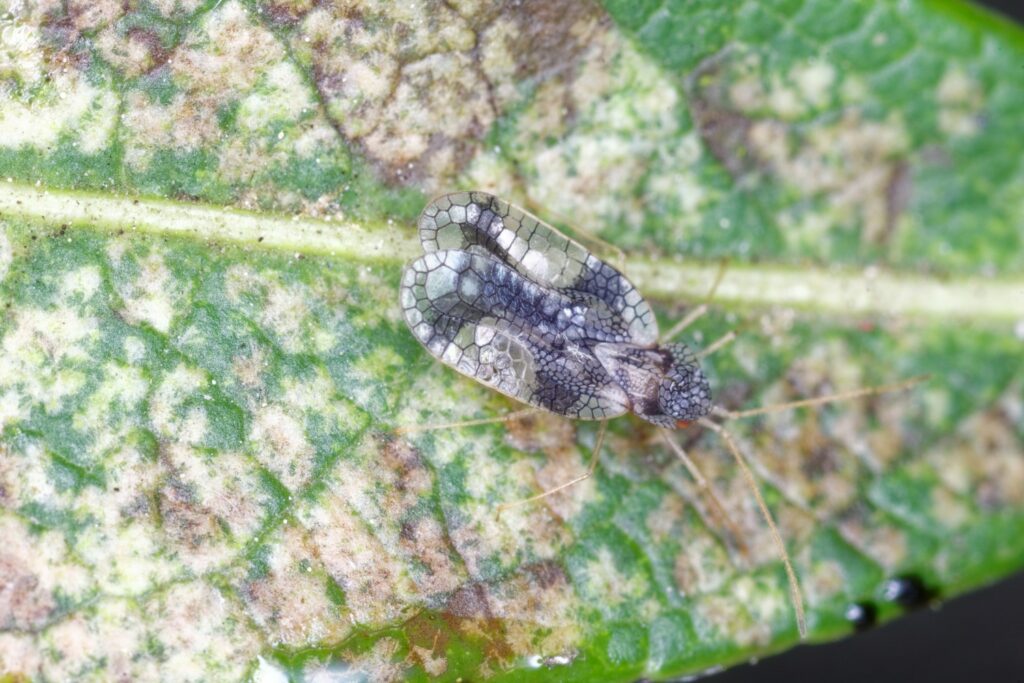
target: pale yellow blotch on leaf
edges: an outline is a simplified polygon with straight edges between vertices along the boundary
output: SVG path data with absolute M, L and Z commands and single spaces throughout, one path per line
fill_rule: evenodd
M 76 295 L 87 301 L 95 295 L 101 283 L 101 276 L 98 266 L 85 266 L 65 274 L 61 280 L 60 289 L 60 299 L 66 299 Z
M 310 480 L 315 452 L 306 435 L 304 416 L 300 413 L 294 414 L 281 405 L 271 404 L 255 410 L 252 421 L 252 427 L 248 436 L 256 458 L 279 478 L 290 491 L 296 492 L 302 489 Z
M 305 292 L 301 287 L 271 282 L 268 286 L 267 300 L 259 313 L 260 323 L 273 331 L 284 349 L 291 353 L 297 353 L 305 350 L 309 341 L 304 332 L 304 323 L 309 319 L 309 310 L 306 304 Z
M 10 266 L 13 261 L 13 254 L 12 245 L 7 233 L 6 227 L 0 221 L 0 284 L 4 281 L 9 270 Z
M 72 425 L 78 430 L 91 436 L 93 440 L 90 450 L 98 460 L 104 451 L 117 445 L 124 436 L 118 428 L 122 426 L 114 422 L 111 416 L 115 414 L 115 409 L 118 405 L 129 412 L 144 398 L 150 386 L 139 368 L 111 362 L 103 366 L 102 379 L 100 383 L 72 418 Z
M 165 334 L 170 330 L 176 311 L 181 311 L 179 287 L 165 263 L 161 253 L 154 251 L 141 260 L 138 277 L 129 284 L 117 284 L 124 301 L 124 316 L 130 323 L 147 323 L 160 332 Z
M 821 107 L 827 104 L 836 76 L 835 69 L 829 62 L 814 60 L 794 66 L 790 73 L 790 77 L 797 85 L 805 101 L 814 107 Z
M 180 364 L 163 377 L 150 400 L 149 419 L 158 435 L 168 439 L 177 439 L 188 417 L 178 414 L 181 404 L 207 384 L 206 376 L 201 370 Z
M 697 529 L 690 529 L 691 533 L 681 540 L 681 548 L 675 559 L 673 567 L 673 577 L 680 594 L 690 596 L 718 591 L 734 574 L 735 570 L 721 544 L 706 533 L 696 533 Z
M 627 602 L 633 603 L 643 597 L 649 588 L 646 577 L 638 574 L 630 575 L 623 574 L 618 568 L 613 554 L 607 546 L 602 546 L 593 560 L 587 564 L 585 592 L 593 600 L 597 608 L 608 613 L 609 609 L 613 610 Z
M 938 118 L 940 130 L 952 136 L 970 136 L 978 133 L 982 124 L 981 114 L 984 103 L 984 94 L 980 83 L 969 75 L 962 67 L 954 66 L 948 68 L 938 86 L 936 93 L 936 99 L 939 107 Z
M 67 362 L 83 361 L 90 357 L 92 346 L 98 337 L 98 320 L 91 316 L 82 315 L 76 308 L 63 306 L 50 309 L 23 308 L 14 310 L 11 316 L 13 329 L 9 329 L 0 346 L 0 396 L 13 394 L 21 405 L 42 404 L 48 412 L 59 412 L 66 398 L 78 392 L 86 381 L 84 374 L 77 369 L 61 367 Z

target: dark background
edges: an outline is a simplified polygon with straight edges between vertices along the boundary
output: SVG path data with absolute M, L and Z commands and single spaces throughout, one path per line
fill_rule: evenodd
M 1024 681 L 1024 576 L 1024 572 L 997 584 L 932 607 L 925 607 L 885 625 L 831 644 L 802 646 L 752 665 L 740 665 L 710 679 L 708 683 L 747 683 L 771 681 L 823 680 L 832 683 L 882 683 L 911 681 L 969 681 L 1000 682 Z M 1024 24 L 1024 0 L 990 0 L 980 3 Z
M 860 683 L 974 681 L 989 683 L 1024 681 L 1024 574 L 1017 574 L 1003 582 L 954 599 L 935 607 L 924 607 L 887 624 L 831 644 L 802 646 L 751 665 L 740 665 L 708 679 L 708 683 L 763 683 L 767 681 L 827 681 L 831 683 Z
M 1019 22 L 1024 21 L 1024 4 L 1018 0 L 988 0 L 976 3 L 993 9 Z

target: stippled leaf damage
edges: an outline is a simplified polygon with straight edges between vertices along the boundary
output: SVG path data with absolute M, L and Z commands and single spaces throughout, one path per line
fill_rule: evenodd
M 492 190 L 559 223 L 583 227 L 626 251 L 624 267 L 669 325 L 706 289 L 722 256 L 731 260 L 714 312 L 687 335 L 698 346 L 736 328 L 740 339 L 705 361 L 719 402 L 732 409 L 931 374 L 915 391 L 735 423 L 803 580 L 813 638 L 835 638 L 852 630 L 843 615 L 850 602 L 872 602 L 883 620 L 900 614 L 882 595 L 887 577 L 914 574 L 937 596 L 953 595 L 1024 565 L 1024 281 L 1024 155 L 1018 126 L 1024 111 L 1024 38 L 1017 28 L 945 2 L 701 2 L 357 2 L 158 0 L 143 3 L 23 0 L 0 9 L 0 674 L 33 679 L 316 679 L 346 673 L 371 679 L 628 679 L 686 674 L 787 647 L 796 637 L 783 572 L 749 493 L 720 442 L 699 430 L 678 435 L 721 499 L 740 534 L 730 534 L 689 473 L 647 426 L 627 418 L 611 425 L 596 477 L 537 505 L 495 510 L 582 473 L 595 427 L 545 416 L 447 430 L 401 433 L 409 425 L 493 417 L 515 406 L 432 361 L 406 330 L 396 301 L 400 264 L 417 250 L 412 220 L 430 193 L 459 188 Z

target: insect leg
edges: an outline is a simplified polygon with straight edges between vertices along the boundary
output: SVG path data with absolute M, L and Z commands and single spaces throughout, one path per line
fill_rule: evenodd
M 693 479 L 700 493 L 706 496 L 713 513 L 725 525 L 738 547 L 743 556 L 749 558 L 749 553 L 741 531 L 728 514 L 709 483 L 683 448 L 676 443 L 670 431 L 662 428 L 660 432 L 664 441 L 683 463 Z
M 592 476 L 596 469 L 600 452 L 602 448 L 608 421 L 603 419 L 600 424 L 588 467 L 583 474 L 540 494 L 519 500 L 500 504 L 497 507 L 499 519 L 503 510 L 538 501 L 560 491 L 564 490 Z
M 854 399 L 866 396 L 877 395 L 902 391 L 914 386 L 928 379 L 928 375 L 923 375 L 905 380 L 897 383 L 867 387 L 849 391 L 766 406 L 752 409 L 737 411 L 730 411 L 718 406 L 712 409 L 715 415 L 730 420 L 780 412 L 796 408 L 815 406 Z
M 718 287 L 723 279 L 726 270 L 727 262 L 724 260 L 720 262 L 718 270 L 710 288 L 703 302 L 690 311 L 666 333 L 662 337 L 661 343 L 665 343 L 670 341 L 708 312 L 710 303 L 713 299 Z
M 699 423 L 703 426 L 717 433 L 722 439 L 733 456 L 754 495 L 764 519 L 770 530 L 773 539 L 785 568 L 789 585 L 798 631 L 802 639 L 806 637 L 807 631 L 803 601 L 799 582 L 796 575 L 787 549 L 762 495 L 752 471 L 740 451 L 731 434 L 720 425 L 706 418 L 700 418 Z
M 695 355 L 698 360 L 709 356 L 736 339 L 736 332 L 731 330 L 727 333 L 705 348 L 695 353 Z
M 465 427 L 489 424 L 504 423 L 524 416 L 541 412 L 541 410 L 533 408 L 523 409 L 524 410 L 513 411 L 500 416 L 445 423 L 433 424 L 411 425 L 400 426 L 395 429 L 395 433 L 400 435 L 425 431 L 432 431 Z
M 702 303 L 691 310 L 666 333 L 662 337 L 662 343 L 670 341 L 677 336 L 697 320 L 708 312 L 708 303 Z

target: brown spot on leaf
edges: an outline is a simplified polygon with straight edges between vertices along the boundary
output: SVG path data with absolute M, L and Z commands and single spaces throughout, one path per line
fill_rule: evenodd
M 506 424 L 506 441 L 515 448 L 527 452 L 543 452 L 549 457 L 557 457 L 575 446 L 575 430 L 573 422 L 563 417 L 548 413 L 535 412 L 522 415 L 510 420 Z
M 316 506 L 299 512 L 300 520 L 307 530 L 318 560 L 336 583 L 344 590 L 346 602 L 353 623 L 371 626 L 378 626 L 407 617 L 417 608 L 423 597 L 394 550 L 383 543 L 356 514 L 345 500 L 333 495 L 326 495 Z
M 558 585 L 566 582 L 566 575 L 561 565 L 551 560 L 547 560 L 528 565 L 524 569 L 532 582 L 541 589 L 549 589 Z
M 403 524 L 400 544 L 410 558 L 416 558 L 423 566 L 424 572 L 414 577 L 418 584 L 426 593 L 441 593 L 451 591 L 464 577 L 465 573 L 459 565 L 459 560 L 444 526 L 433 517 L 425 516 Z
M 406 678 L 406 671 L 411 664 L 407 655 L 402 656 L 400 642 L 390 637 L 382 637 L 366 650 L 347 651 L 340 654 L 339 659 L 343 662 L 347 675 L 356 675 L 358 680 L 363 679 L 387 683 L 396 683 Z M 336 677 L 337 673 L 333 665 L 316 663 L 304 670 L 305 678 L 311 680 L 329 680 Z
M 317 4 L 314 0 L 286 0 L 279 2 L 272 0 L 261 4 L 261 14 L 274 25 L 283 26 L 290 26 L 296 24 L 300 18 Z
M 85 31 L 94 30 L 114 21 L 124 14 L 126 3 L 119 0 L 70 0 L 66 4 L 68 14 L 71 18 L 76 28 Z
M 879 513 L 873 511 L 864 505 L 858 505 L 845 512 L 837 522 L 837 527 L 845 540 L 888 571 L 894 571 L 905 565 L 909 551 L 909 542 L 907 532 Z
M 484 3 L 474 5 L 381 3 L 318 5 L 270 4 L 272 20 L 296 26 L 293 48 L 309 58 L 317 88 L 338 130 L 370 159 L 384 178 L 398 184 L 417 184 L 436 189 L 446 185 L 476 155 L 495 120 L 523 96 L 517 87 L 494 92 L 493 82 L 550 80 L 573 70 L 597 33 L 608 29 L 607 15 L 593 2 L 530 0 L 494 6 Z
M 11 508 L 19 502 L 15 496 L 18 474 L 13 454 L 6 444 L 0 443 L 0 507 L 7 508 Z
M 430 667 L 440 669 L 443 674 L 442 666 L 446 669 L 446 662 L 444 655 L 448 649 L 453 630 L 447 620 L 433 612 L 425 611 L 409 619 L 404 625 L 404 631 L 415 654 L 425 668 Z
M 211 513 L 197 502 L 185 483 L 172 474 L 158 492 L 157 500 L 164 530 L 172 543 L 191 553 L 195 553 L 218 537 L 220 529 Z
M 467 583 L 452 595 L 441 610 L 441 616 L 447 628 L 461 633 L 466 637 L 483 641 L 486 658 L 502 668 L 525 656 L 553 657 L 560 661 L 575 658 L 580 635 L 578 627 L 573 620 L 573 613 L 578 607 L 575 595 L 559 563 L 544 561 L 523 566 L 513 575 L 500 581 Z M 419 638 L 426 638 L 436 629 L 429 617 L 420 617 L 425 622 L 418 625 Z
M 380 436 L 376 442 L 380 448 L 381 464 L 394 473 L 395 477 L 394 483 L 396 490 L 413 494 L 421 494 L 430 490 L 432 482 L 429 472 L 424 465 L 416 449 L 406 441 Z
M 794 95 L 782 85 L 777 77 L 766 87 L 761 81 L 768 79 L 757 59 L 744 58 L 731 49 L 706 60 L 687 81 L 692 117 L 706 147 L 741 185 L 755 183 L 765 174 L 807 198 L 823 197 L 827 206 L 824 224 L 842 226 L 857 225 L 864 243 L 879 244 L 888 240 L 909 201 L 911 189 L 907 164 L 908 136 L 901 121 L 893 116 L 885 120 L 874 120 L 854 106 L 810 121 L 793 121 L 790 111 L 780 103 Z M 780 215 L 781 226 L 788 231 L 799 230 L 803 215 Z
M 252 424 L 250 439 L 256 446 L 256 457 L 278 476 L 284 485 L 293 491 L 298 491 L 308 484 L 312 473 L 315 452 L 305 431 L 305 416 L 278 404 L 271 404 L 256 411 Z
M 143 47 L 147 53 L 147 58 L 145 62 L 145 71 L 151 71 L 165 64 L 170 57 L 171 52 L 163 43 L 160 37 L 155 32 L 139 28 L 133 28 L 127 32 L 129 42 Z
M 153 646 L 162 650 L 167 662 L 172 662 L 183 671 L 192 671 L 197 680 L 236 680 L 244 677 L 252 662 L 265 645 L 236 602 L 215 588 L 200 580 L 170 586 L 166 592 L 158 594 L 142 606 L 153 634 Z
M 436 644 L 432 644 L 430 648 L 416 646 L 412 646 L 412 654 L 416 657 L 427 674 L 433 677 L 439 677 L 447 671 L 447 659 L 443 654 L 439 654 L 436 648 Z
M 240 593 L 251 616 L 267 636 L 272 644 L 293 647 L 314 646 L 341 642 L 351 631 L 351 622 L 346 618 L 344 606 L 336 604 L 328 597 L 329 580 L 324 575 L 321 563 L 316 558 L 316 552 L 305 531 L 296 525 L 289 524 L 281 527 L 268 541 L 267 570 L 265 575 L 240 580 Z
M 885 189 L 885 222 L 880 241 L 887 241 L 895 229 L 898 218 L 904 213 L 909 205 L 913 188 L 909 164 L 904 160 L 899 160 L 891 168 L 890 176 Z
M 329 476 L 327 489 L 323 495 L 321 506 L 332 509 L 341 504 L 347 505 L 351 514 L 365 521 L 381 551 L 393 555 L 395 561 L 403 561 L 410 571 L 401 581 L 411 580 L 410 590 L 415 586 L 414 600 L 432 600 L 456 590 L 465 580 L 466 574 L 442 516 L 435 508 L 432 498 L 434 487 L 433 473 L 423 460 L 420 453 L 407 442 L 379 433 L 364 440 L 352 457 L 340 459 Z
M 764 428 L 751 434 L 748 441 L 749 453 L 759 474 L 779 489 L 797 508 L 814 510 L 818 519 L 838 518 L 858 503 L 860 485 L 873 471 L 883 469 L 889 457 L 887 446 L 874 440 L 875 435 L 884 435 L 902 444 L 901 426 L 907 396 L 898 393 L 860 398 L 828 406 L 816 411 L 785 410 L 764 417 Z M 859 369 L 862 365 L 842 342 L 814 346 L 789 367 L 784 379 L 766 388 L 758 401 L 764 405 L 771 405 L 862 388 L 865 383 Z M 743 435 L 747 428 L 737 423 L 733 428 Z M 820 411 L 830 413 L 830 420 L 821 420 Z
M 505 623 L 505 637 L 511 650 L 520 656 L 537 655 L 542 658 L 553 657 L 575 658 L 581 637 L 580 626 L 575 617 L 580 605 L 574 590 L 560 566 L 546 563 L 540 567 L 524 567 L 524 571 L 490 588 L 489 597 L 493 612 Z
M 696 68 L 687 81 L 691 113 L 696 127 L 705 145 L 712 154 L 734 177 L 739 178 L 757 169 L 757 160 L 750 155 L 749 134 L 753 120 L 731 103 L 727 87 L 729 81 L 727 68 L 730 63 L 731 53 L 727 52 L 708 59 Z
M 57 607 L 52 594 L 40 587 L 38 576 L 16 556 L 0 550 L 0 630 L 35 630 L 42 627 Z
M 193 570 L 204 571 L 217 564 L 230 560 L 236 543 L 255 532 L 263 515 L 261 504 L 266 502 L 265 495 L 259 487 L 257 475 L 248 469 L 246 461 L 234 453 L 220 453 L 213 462 L 206 461 L 203 454 L 182 444 L 164 444 L 160 447 L 160 464 L 165 474 L 154 496 L 163 531 L 173 547 L 180 553 L 180 559 Z
M 84 72 L 91 66 L 92 58 L 87 40 L 83 38 L 83 33 L 87 34 L 112 24 L 123 15 L 124 9 L 121 2 L 106 0 L 95 2 L 87 0 L 74 0 L 63 4 L 37 3 L 23 19 L 29 24 L 37 24 L 43 39 L 39 46 L 48 71 L 55 75 L 69 69 Z
M 713 156 L 735 177 L 739 177 L 753 170 L 757 163 L 749 152 L 748 136 L 752 121 L 746 116 L 736 111 L 729 109 L 710 97 L 696 97 L 691 102 L 691 111 L 696 125 L 706 146 Z
M 971 415 L 961 423 L 955 434 L 930 450 L 926 457 L 949 489 L 964 497 L 972 499 L 985 510 L 994 512 L 1004 508 L 1019 506 L 1024 502 L 1024 446 L 1008 413 L 997 403 L 995 407 Z M 1001 400 L 1005 405 L 1014 391 L 1012 387 Z
M 579 61 L 596 35 L 611 27 L 610 19 L 597 4 L 589 1 L 567 0 L 525 0 L 521 2 L 507 3 L 503 8 L 505 15 L 515 23 L 518 31 L 507 36 L 507 49 L 517 56 L 516 75 L 519 80 L 548 80 L 553 78 L 569 76 L 579 68 Z

